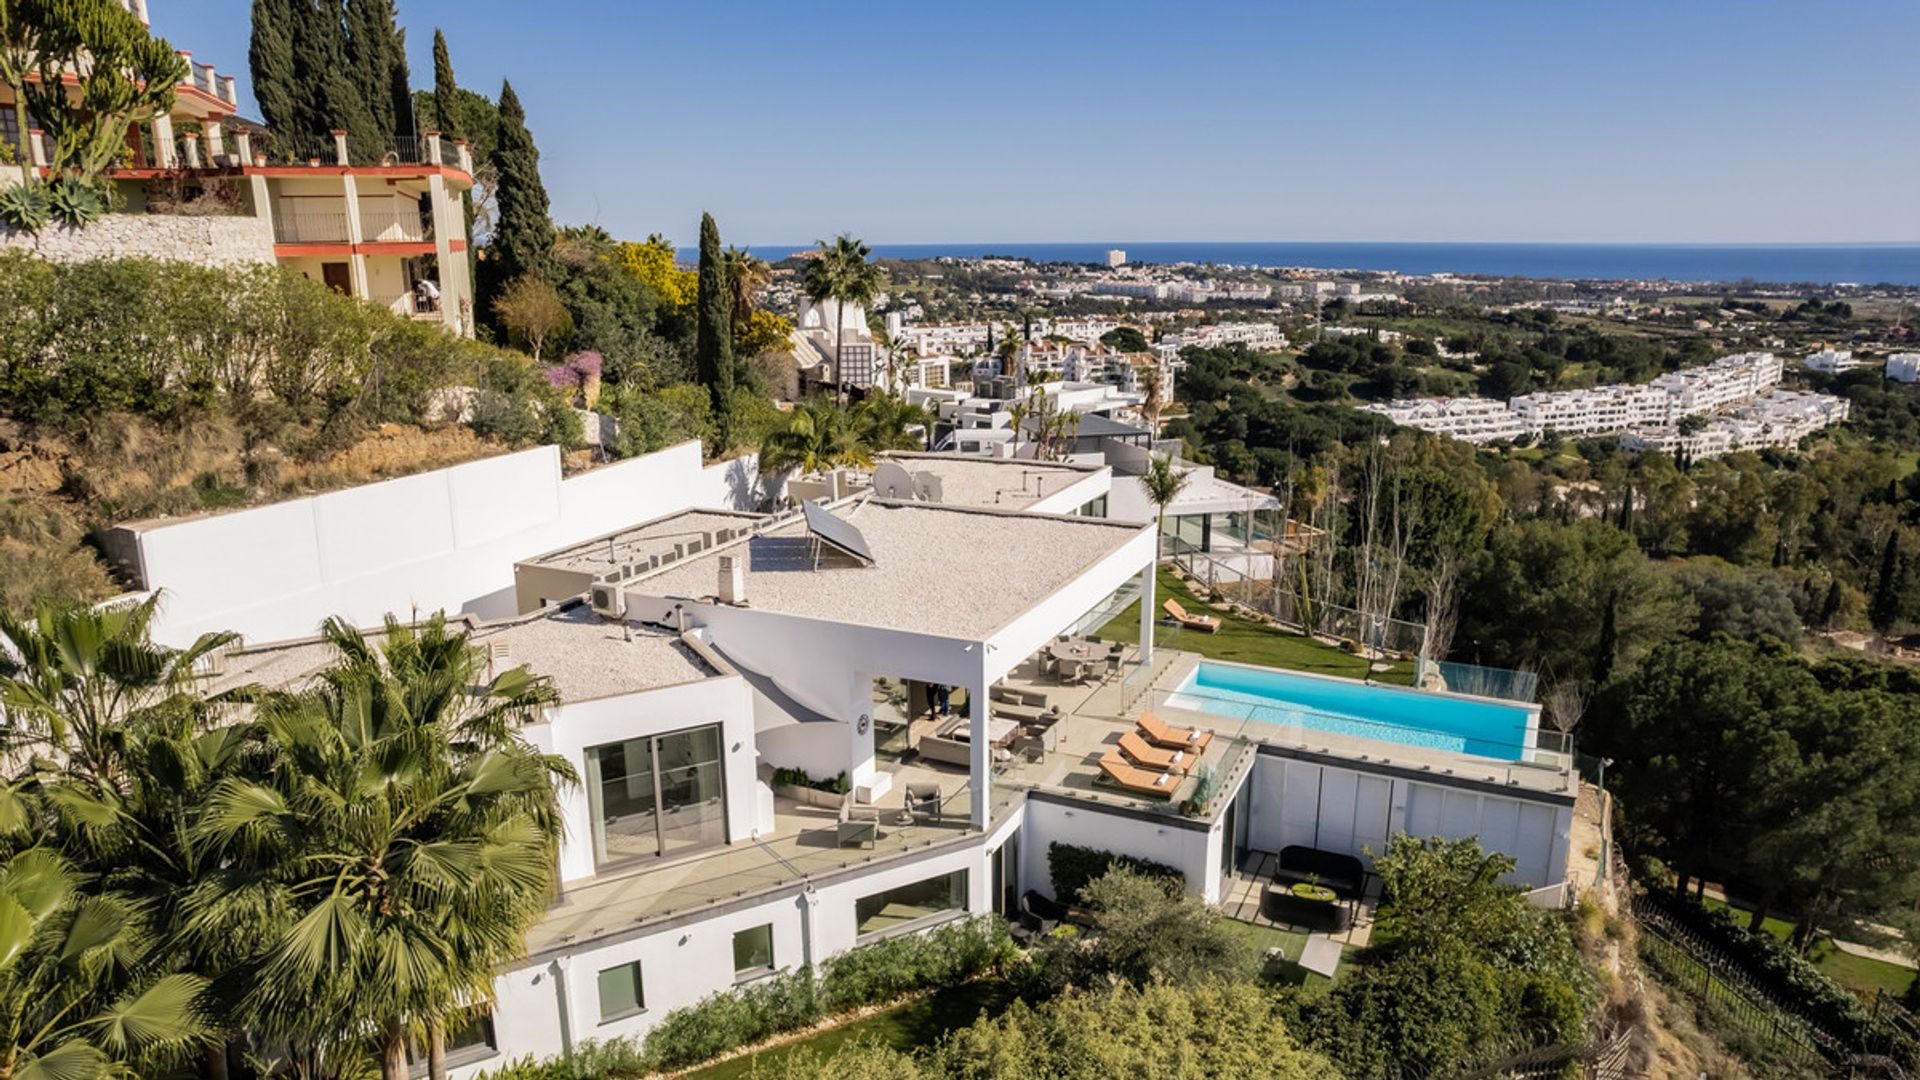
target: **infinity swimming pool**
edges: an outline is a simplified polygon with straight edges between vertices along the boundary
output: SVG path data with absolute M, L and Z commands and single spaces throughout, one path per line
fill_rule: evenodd
M 1473 698 L 1232 664 L 1202 662 L 1165 701 L 1169 707 L 1270 724 L 1354 736 L 1507 761 L 1520 761 L 1533 742 L 1532 710 Z

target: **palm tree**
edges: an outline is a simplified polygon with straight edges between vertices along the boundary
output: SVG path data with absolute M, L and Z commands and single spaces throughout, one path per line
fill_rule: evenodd
M 1190 478 L 1189 471 L 1177 469 L 1171 454 L 1155 454 L 1150 457 L 1148 466 L 1141 478 L 1147 494 L 1157 509 L 1158 533 L 1164 536 L 1166 509 L 1186 487 Z
M 205 655 L 237 639 L 232 633 L 204 634 L 184 651 L 153 644 L 148 633 L 159 598 L 158 593 L 137 605 L 105 610 L 42 601 L 28 620 L 0 611 L 0 634 L 13 649 L 0 648 L 0 750 L 44 750 L 81 774 L 119 788 L 127 736 L 145 716 L 189 707 L 195 665 Z
M 901 392 L 899 370 L 899 360 L 902 355 L 910 357 L 916 353 L 913 347 L 902 337 L 894 335 L 882 327 L 876 333 L 876 342 L 882 349 L 886 357 L 886 390 L 897 394 Z
M 1001 372 L 1002 376 L 1018 374 L 1015 370 L 1019 353 L 1026 344 L 1024 331 L 1010 323 L 1005 328 L 1001 339 L 996 348 L 996 353 L 1001 363 Z
M 871 454 L 894 450 L 925 450 L 927 445 L 927 434 L 932 428 L 932 419 L 926 410 L 908 403 L 903 398 L 887 393 L 877 393 L 864 400 L 855 412 L 860 442 Z
M 723 252 L 721 263 L 731 294 L 732 322 L 737 332 L 746 326 L 751 317 L 757 297 L 771 280 L 771 269 L 768 263 L 752 255 L 748 250 L 730 246 Z
M 1149 425 L 1150 437 L 1158 438 L 1158 419 L 1164 404 L 1163 399 L 1165 384 L 1163 371 L 1157 363 L 1149 363 L 1141 367 L 1138 377 L 1138 384 L 1143 395 L 1142 411 Z
M 525 933 L 541 916 L 552 894 L 561 823 L 555 789 L 575 778 L 564 761 L 540 754 L 517 730 L 555 698 L 551 685 L 518 667 L 487 679 L 473 643 L 438 616 L 414 629 L 389 618 L 378 646 L 334 619 L 322 631 L 341 657 L 308 692 L 264 695 L 257 715 L 275 755 L 261 776 L 221 781 L 191 831 L 205 856 L 269 869 L 295 911 L 286 930 L 264 943 L 252 1000 L 257 1027 L 265 1036 L 346 1049 L 372 1035 L 379 1045 L 384 1080 L 406 1080 L 408 1032 L 426 1031 L 430 1074 L 444 1078 L 444 1033 L 489 997 L 496 968 L 522 953 Z
M 830 243 L 823 240 L 818 242 L 819 251 L 808 265 L 803 281 L 804 292 L 812 303 L 820 304 L 830 299 L 836 302 L 836 321 L 832 369 L 839 399 L 844 402 L 846 395 L 841 369 L 841 347 L 845 324 L 845 311 L 848 304 L 868 305 L 879 290 L 881 279 L 878 267 L 870 261 L 871 248 L 843 232 Z
M 157 973 L 146 960 L 150 927 L 140 904 L 114 891 L 81 888 L 82 875 L 65 857 L 36 844 L 14 850 L 0 865 L 0 1003 L 0 1080 L 17 1078 L 95 1080 L 113 1075 L 153 1075 L 186 1058 L 207 1031 L 200 1003 L 207 982 L 196 975 Z M 8 830 L 7 841 L 32 843 L 21 818 Z M 8 793 L 11 807 L 21 810 L 18 791 Z
M 863 467 L 872 464 L 871 452 L 862 442 L 847 409 L 825 398 L 813 398 L 794 411 L 785 428 L 771 433 L 764 440 L 760 460 L 761 468 L 777 473 L 790 471 L 803 475 L 846 466 Z
M 1025 421 L 1033 413 L 1033 407 L 1028 401 L 1018 400 L 1008 408 L 1010 425 L 1013 435 L 1013 455 L 1017 457 Z

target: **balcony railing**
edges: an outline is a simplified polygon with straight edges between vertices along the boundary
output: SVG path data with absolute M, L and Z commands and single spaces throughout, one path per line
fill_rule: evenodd
M 274 210 L 275 241 L 283 243 L 343 243 L 349 240 L 347 217 L 344 210 L 316 210 L 289 208 L 283 204 Z
M 253 137 L 253 152 L 265 156 L 269 164 L 369 167 L 388 167 L 414 165 L 445 167 L 464 170 L 470 168 L 459 145 L 445 137 L 434 139 L 427 136 L 401 136 L 375 148 L 349 137 L 346 141 L 346 159 L 342 162 L 340 146 L 330 134 L 314 137 L 275 133 L 261 133 Z
M 411 318 L 437 321 L 441 316 L 439 300 L 429 300 L 423 297 L 416 291 L 398 294 L 384 294 L 372 296 L 370 302 L 395 314 Z
M 361 209 L 361 238 L 366 242 L 421 242 L 428 238 L 417 209 L 410 207 L 404 210 Z

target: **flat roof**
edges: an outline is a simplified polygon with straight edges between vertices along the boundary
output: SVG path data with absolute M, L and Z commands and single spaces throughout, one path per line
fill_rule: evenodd
M 942 487 L 941 505 L 1019 510 L 1100 472 L 1105 466 L 1012 459 L 1000 459 L 960 453 L 890 453 L 879 460 L 895 462 L 910 473 L 929 472 L 939 477 Z
M 628 587 L 644 595 L 666 598 L 714 597 L 718 586 L 717 555 L 748 552 L 744 599 L 751 610 L 980 641 L 1123 546 L 1150 526 L 1101 519 L 858 498 L 835 505 L 832 512 L 856 525 L 870 544 L 876 563 L 866 567 L 837 552 L 822 553 L 817 561 L 803 521 L 798 515 L 745 540 L 723 545 L 630 580 Z
M 687 509 L 649 520 L 620 530 L 523 560 L 518 564 L 579 572 L 597 577 L 634 563 L 645 564 L 650 556 L 672 554 L 676 543 L 703 539 L 705 535 L 724 529 L 747 530 L 765 519 L 763 514 L 716 509 Z
M 719 674 L 670 632 L 602 619 L 583 603 L 572 603 L 512 619 L 488 623 L 461 622 L 472 627 L 471 642 L 480 648 L 504 647 L 501 669 L 524 666 L 537 675 L 551 678 L 562 703 L 624 694 L 700 680 Z M 225 654 L 222 671 L 207 687 L 214 692 L 252 683 L 273 690 L 302 691 L 339 657 L 332 645 L 319 637 L 236 649 Z M 367 640 L 377 643 L 384 631 L 366 631 Z

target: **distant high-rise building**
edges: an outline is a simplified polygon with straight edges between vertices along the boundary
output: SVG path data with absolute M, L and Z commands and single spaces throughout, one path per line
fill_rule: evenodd
M 1107 250 L 1106 257 L 1106 262 L 1109 268 L 1117 268 L 1126 264 L 1127 260 L 1126 251 L 1116 248 Z

